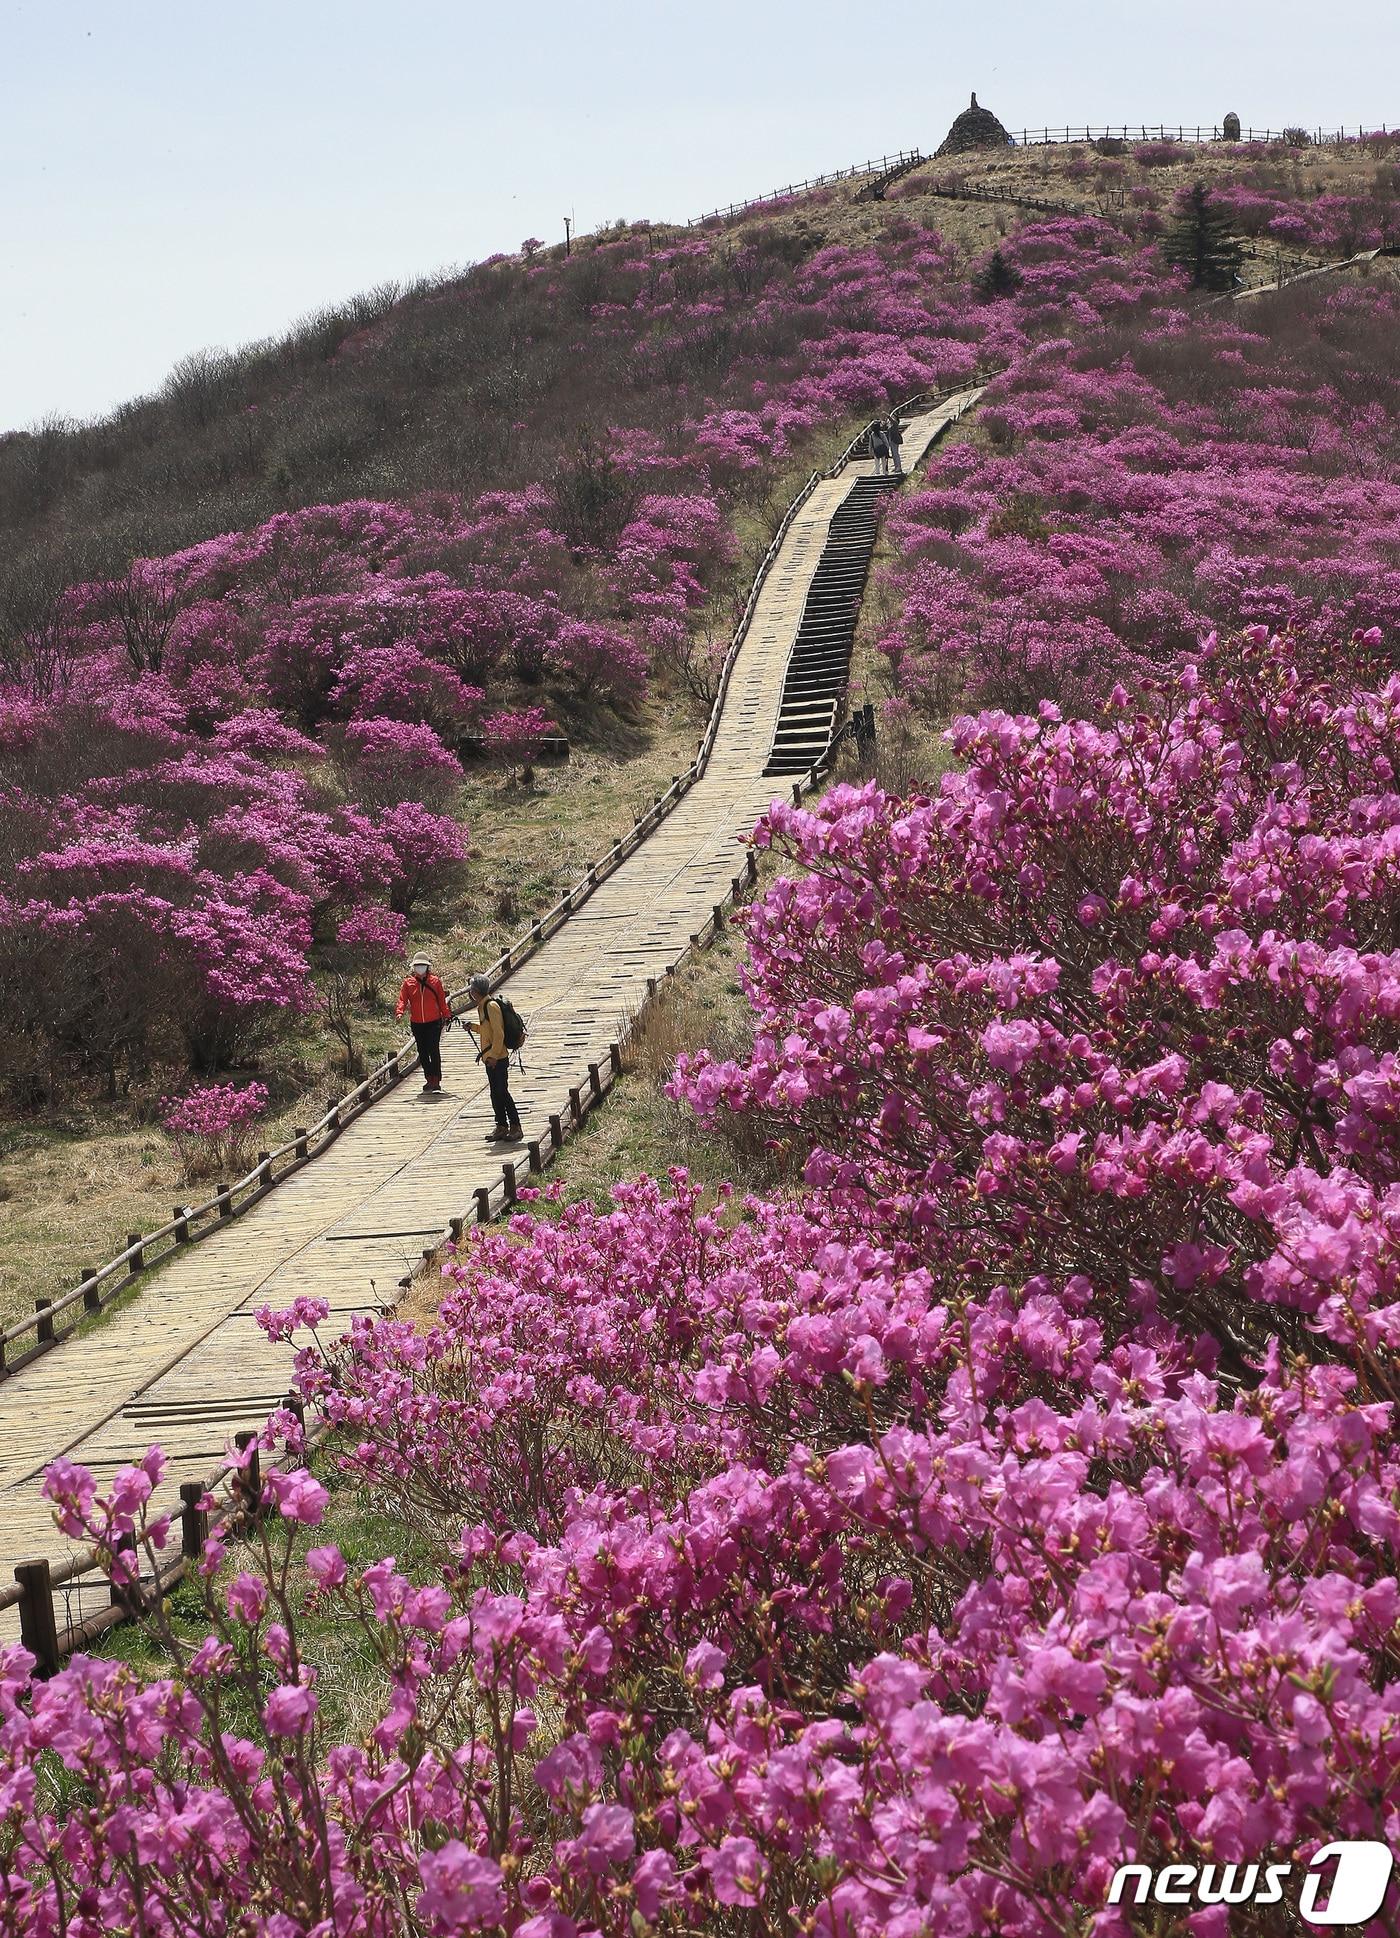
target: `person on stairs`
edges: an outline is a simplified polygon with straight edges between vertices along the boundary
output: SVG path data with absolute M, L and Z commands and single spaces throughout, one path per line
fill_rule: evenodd
M 424 1078 L 423 1090 L 434 1093 L 440 1089 L 442 1073 L 440 1043 L 443 1030 L 454 1019 L 450 999 L 440 978 L 433 973 L 429 956 L 421 954 L 415 957 L 400 990 L 395 1013 L 399 1017 L 408 1015 Z
M 895 477 L 903 477 L 900 453 L 902 438 L 902 427 L 897 413 L 891 412 L 885 424 L 886 435 L 891 463 L 891 471 Z
M 464 1018 L 463 1024 L 478 1040 L 478 1059 L 485 1065 L 496 1128 L 488 1136 L 487 1142 L 519 1142 L 522 1136 L 521 1121 L 508 1085 L 510 1050 L 506 1041 L 505 1025 L 500 1002 L 491 997 L 489 979 L 477 973 L 470 978 L 469 993 L 477 1008 L 477 1023 Z
M 884 475 L 888 470 L 891 455 L 887 431 L 883 420 L 875 420 L 870 436 L 870 450 L 875 463 L 877 475 Z

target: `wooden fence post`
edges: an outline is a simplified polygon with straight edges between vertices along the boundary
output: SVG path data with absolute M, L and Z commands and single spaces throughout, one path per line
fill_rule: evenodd
M 590 1089 L 594 1100 L 601 1100 L 603 1092 L 601 1082 L 599 1065 L 595 1062 L 591 1062 L 587 1066 L 588 1070 Z
M 143 1599 L 140 1584 L 138 1559 L 136 1576 L 129 1584 L 111 1583 L 109 1594 L 110 1605 L 134 1614 L 141 1608 Z M 135 1535 L 129 1532 L 118 1536 L 115 1546 L 116 1556 L 137 1556 Z
M 21 1590 L 19 1605 L 22 1643 L 36 1659 L 35 1674 L 43 1679 L 55 1675 L 61 1666 L 49 1562 L 42 1558 L 18 1564 L 13 1572 Z
M 141 1242 L 141 1233 L 128 1233 L 127 1238 L 127 1247 L 132 1254 L 128 1261 L 128 1277 L 136 1277 L 144 1267 L 144 1252 Z
M 216 1186 L 216 1197 L 218 1208 L 218 1214 L 221 1219 L 226 1219 L 232 1216 L 233 1210 L 230 1186 L 226 1183 L 222 1183 Z
M 234 1435 L 234 1444 L 240 1453 L 250 1449 L 248 1462 L 235 1477 L 235 1485 L 241 1501 L 250 1517 L 254 1518 L 260 1513 L 262 1504 L 262 1490 L 260 1466 L 260 1451 L 257 1445 L 257 1433 L 251 1430 L 241 1430 Z
M 490 1192 L 488 1187 L 476 1187 L 474 1194 L 477 1220 L 479 1224 L 489 1223 L 491 1217 Z
M 551 1113 L 548 1119 L 553 1152 L 557 1153 L 561 1150 L 563 1142 L 563 1129 L 560 1115 Z
M 307 1158 L 309 1145 L 309 1131 L 304 1127 L 295 1127 L 295 1134 L 294 1154 L 297 1159 Z
M 36 1337 L 39 1342 L 51 1342 L 54 1338 L 54 1329 L 52 1317 L 44 1315 L 50 1313 L 53 1301 L 47 1297 L 38 1297 L 35 1301 L 35 1311 L 39 1315 L 36 1330 Z
M 189 1560 L 196 1559 L 203 1551 L 208 1531 L 208 1514 L 199 1506 L 207 1491 L 202 1482 L 185 1482 L 180 1485 L 179 1492 L 182 1503 L 181 1518 L 181 1553 Z
M 620 1044 L 612 1041 L 609 1045 L 609 1055 L 611 1067 L 614 1075 L 619 1077 L 622 1073 L 622 1057 Z
M 100 1289 L 93 1282 L 96 1278 L 95 1268 L 83 1268 L 79 1278 L 84 1289 L 83 1302 L 85 1311 L 93 1312 L 100 1309 L 101 1299 Z M 177 1227 L 177 1241 L 181 1236 L 188 1237 L 188 1228 L 186 1224 L 182 1235 Z
M 505 1199 L 508 1204 L 515 1204 L 518 1200 L 518 1196 L 515 1165 L 511 1162 L 503 1165 L 502 1174 Z

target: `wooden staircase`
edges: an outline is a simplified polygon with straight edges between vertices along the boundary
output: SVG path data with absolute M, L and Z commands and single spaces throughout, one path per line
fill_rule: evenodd
M 845 697 L 854 634 L 877 534 L 881 499 L 900 484 L 897 475 L 869 475 L 858 478 L 830 523 L 829 535 L 807 595 L 784 682 L 775 734 L 764 775 L 806 775 L 820 758 L 834 732 Z

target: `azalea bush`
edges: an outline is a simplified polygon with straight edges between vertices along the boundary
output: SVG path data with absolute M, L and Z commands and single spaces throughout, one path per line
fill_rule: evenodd
M 842 785 L 807 810 L 774 804 L 756 839 L 789 865 L 744 917 L 757 1035 L 745 1062 L 686 1059 L 676 1085 L 702 1115 L 743 1114 L 803 1171 L 805 1196 L 707 1203 L 682 1172 L 474 1236 L 451 1266 L 437 1323 L 361 1318 L 338 1340 L 317 1300 L 260 1315 L 271 1337 L 298 1340 L 301 1397 L 339 1430 L 333 1464 L 393 1511 L 433 1567 L 426 1579 L 304 1543 L 326 1504 L 286 1414 L 264 1433 L 283 1527 L 232 1580 L 219 1549 L 204 1562 L 209 1640 L 166 1636 L 175 1676 L 138 1694 L 127 1670 L 81 1660 L 40 1686 L 13 1652 L 0 1769 L 11 1803 L 8 1900 L 40 1932 L 144 1914 L 152 1931 L 267 1898 L 301 1931 L 335 1915 L 353 1933 L 810 1930 L 837 1938 L 997 1929 L 1031 1938 L 1139 1928 L 1105 1897 L 1118 1863 L 1301 1861 L 1335 1836 L 1397 1839 L 1400 1465 L 1393 1428 L 1400 1246 L 1395 1214 L 1393 869 L 1400 689 L 1374 636 L 1310 650 L 1260 630 L 1211 644 L 1171 682 L 1118 694 L 1096 720 L 987 713 L 956 724 L 959 766 L 930 798 Z M 64 1528 L 119 1559 L 123 1537 L 161 1544 L 156 1455 L 107 1489 L 62 1462 L 47 1479 Z M 361 1632 L 382 1691 L 379 1722 L 353 1747 L 326 1740 L 307 1620 L 330 1613 Z M 1267 1934 L 1271 1911 L 1238 1905 L 1196 1914 L 1192 1929 Z M 30 1775 L 49 1749 L 69 1771 L 61 1829 Z M 169 1825 L 224 1823 L 191 1867 Z M 293 1548 L 311 1586 L 288 1588 Z
M 1047 698 L 1077 712 L 1102 700 L 1116 679 L 1172 665 L 1218 622 L 1233 628 L 1259 623 L 1317 642 L 1378 625 L 1391 640 L 1400 634 L 1398 385 L 1375 349 L 1393 336 L 1398 313 L 1393 287 L 1307 285 L 1266 325 L 1256 312 L 1216 306 L 1185 327 L 1156 299 L 1148 328 L 1068 331 L 1032 348 L 990 387 L 976 421 L 991 450 L 963 441 L 934 456 L 923 487 L 892 505 L 891 620 L 881 641 L 890 689 L 941 722 L 969 698 L 1018 711 Z M 998 308 L 1025 312 L 1046 273 L 1061 274 L 1063 252 L 1041 263 L 1054 224 L 1029 227 L 1003 248 L 1023 282 Z
M 336 947 L 343 954 L 346 973 L 358 979 L 359 993 L 364 1001 L 377 999 L 396 965 L 404 960 L 407 932 L 407 918 L 388 909 L 368 907 L 356 910 L 339 922 L 336 933 Z
M 215 1176 L 226 1178 L 242 1172 L 256 1125 L 266 1110 L 269 1098 L 267 1087 L 258 1081 L 240 1085 L 230 1083 L 197 1085 L 179 1096 L 162 1098 L 162 1126 L 171 1137 L 188 1182 Z
M 532 769 L 542 750 L 545 739 L 557 730 L 544 709 L 533 707 L 490 715 L 482 721 L 482 736 L 487 753 L 509 771 L 519 771 L 527 785 L 532 777 Z
M 296 1342 L 300 1399 L 335 1432 L 314 1473 L 290 1411 L 262 1434 L 269 1515 L 201 1560 L 196 1634 L 144 1609 L 169 1677 L 79 1656 L 42 1684 L 21 1648 L 0 1660 L 0 1908 L 19 1929 L 78 1938 L 113 1929 L 276 1938 L 800 1932 L 824 1938 L 1128 1937 L 1158 1915 L 1105 1903 L 1117 1864 L 1300 1862 L 1338 1836 L 1400 1843 L 1400 1468 L 1394 1428 L 1400 1324 L 1400 956 L 1395 952 L 1400 680 L 1394 673 L 1393 296 L 1367 288 L 1191 317 L 1137 217 L 1027 223 L 999 245 L 1009 274 L 975 297 L 942 241 L 896 206 L 881 249 L 766 230 L 608 243 L 573 271 L 542 255 L 489 268 L 503 301 L 529 281 L 675 411 L 589 436 L 573 465 L 506 494 L 295 510 L 137 573 L 138 590 L 64 608 L 93 662 L 69 732 L 21 678 L 1 715 L 20 788 L 1 803 L 13 863 L 0 937 L 21 1000 L 35 936 L 125 953 L 167 1003 L 174 938 L 198 938 L 191 1029 L 304 1001 L 312 925 L 366 951 L 462 868 L 465 836 L 404 774 L 451 776 L 452 739 L 537 709 L 534 691 L 613 692 L 669 652 L 725 553 L 718 516 L 822 422 L 1000 363 L 977 425 L 890 518 L 898 546 L 887 721 L 950 713 L 952 768 L 934 793 L 839 785 L 807 809 L 775 803 L 754 837 L 782 869 L 746 914 L 752 1051 L 683 1058 L 675 1099 L 767 1153 L 783 1193 L 705 1197 L 682 1171 L 468 1235 L 432 1326 L 361 1316 L 342 1337 L 321 1300 L 259 1315 L 271 1339 Z M 59 1460 L 45 1483 L 65 1534 L 97 1545 L 122 1599 L 170 1546 L 169 1479 L 158 1451 L 106 1481 Z M 130 1068 L 151 1056 L 152 1016 L 75 974 L 46 1053 L 116 1041 Z M 396 1517 L 414 1556 L 357 1565 L 319 1531 L 335 1482 Z M 363 1660 L 370 1726 L 339 1742 L 316 1637 L 332 1621 Z M 1200 1938 L 1271 1938 L 1277 1910 L 1215 1904 L 1189 1917 Z M 324 748 L 361 775 L 362 807 L 320 791 Z M 282 969 L 240 944 L 257 919 L 293 949 Z

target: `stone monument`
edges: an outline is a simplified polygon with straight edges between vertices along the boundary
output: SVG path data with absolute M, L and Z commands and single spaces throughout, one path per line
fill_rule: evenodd
M 1010 136 L 994 114 L 979 105 L 974 91 L 970 107 L 962 111 L 954 120 L 945 139 L 936 152 L 938 157 L 967 153 L 972 151 L 1003 148 L 1011 145 Z

